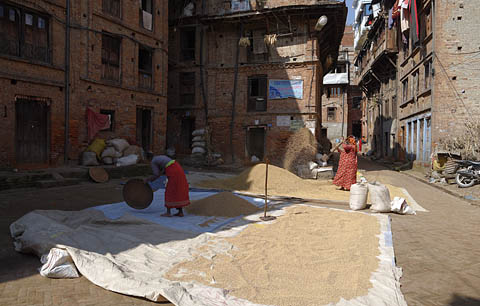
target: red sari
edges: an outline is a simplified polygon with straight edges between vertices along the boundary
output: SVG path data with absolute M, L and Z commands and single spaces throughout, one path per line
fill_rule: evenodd
M 343 144 L 342 146 L 344 150 L 340 154 L 340 159 L 338 169 L 335 177 L 332 183 L 338 186 L 342 187 L 348 190 L 350 189 L 351 185 L 356 183 L 357 163 L 356 145 L 351 145 Z
M 184 172 L 182 168 L 179 163 L 175 161 L 174 163 L 166 167 L 165 172 L 168 180 L 165 192 L 165 206 L 168 208 L 180 208 L 186 206 L 190 204 L 189 197 L 189 186 Z

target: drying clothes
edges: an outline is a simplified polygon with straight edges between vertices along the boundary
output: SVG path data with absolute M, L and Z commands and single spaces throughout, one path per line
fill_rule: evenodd
M 410 15 L 409 10 L 402 7 L 400 10 L 400 24 L 402 33 L 408 31 L 410 27 Z
M 411 27 L 410 32 L 410 36 L 412 40 L 412 45 L 416 45 L 420 39 L 420 35 L 418 19 L 417 2 L 417 0 L 410 0 L 410 21 Z
M 393 5 L 392 12 L 392 18 L 394 19 L 398 19 L 396 18 L 400 17 L 400 0 L 396 0 L 395 4 Z
M 101 130 L 110 128 L 110 124 L 111 124 L 109 115 L 100 114 L 95 112 L 90 108 L 88 107 L 86 111 L 88 130 L 88 136 L 89 140 L 92 140 L 99 131 Z

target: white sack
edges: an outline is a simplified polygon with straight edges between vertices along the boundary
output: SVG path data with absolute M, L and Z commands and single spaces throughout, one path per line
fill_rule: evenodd
M 116 150 L 117 151 L 122 152 L 127 148 L 130 146 L 128 142 L 125 139 L 117 138 L 118 139 L 108 140 L 106 143 L 111 146 L 114 146 Z
M 370 194 L 372 205 L 370 209 L 375 212 L 391 212 L 391 206 L 390 202 L 391 202 L 389 191 L 387 187 L 380 183 L 377 182 L 373 183 L 368 183 L 368 190 Z
M 394 198 L 391 202 L 391 211 L 396 213 L 401 214 L 416 215 L 416 212 L 409 206 L 404 198 L 398 197 L 394 197 Z
M 313 169 L 318 168 L 319 165 L 316 163 L 312 161 L 310 161 L 309 163 L 308 161 L 308 166 L 310 171 L 315 170 Z
M 116 150 L 115 147 L 111 146 L 107 147 L 106 147 L 104 151 L 103 151 L 101 155 L 102 159 L 105 157 L 117 157 L 117 158 L 122 156 L 122 153 Z
M 194 147 L 192 150 L 192 154 L 202 154 L 206 153 L 205 149 L 201 147 Z
M 125 157 L 119 158 L 118 157 L 116 165 L 117 167 L 121 166 L 125 166 L 137 164 L 139 156 L 135 154 L 133 154 Z
M 200 147 L 205 148 L 206 146 L 206 142 L 202 141 L 197 141 L 199 142 L 193 142 L 192 146 L 193 148 L 196 147 Z
M 193 131 L 192 136 L 200 136 L 205 134 L 205 129 L 200 129 Z
M 103 157 L 102 160 L 103 163 L 107 165 L 111 165 L 115 162 L 113 162 L 113 158 L 111 157 L 106 156 L 108 157 Z
M 52 248 L 48 254 L 41 257 L 41 262 L 43 265 L 40 269 L 40 274 L 45 277 L 52 278 L 78 278 L 79 276 L 77 269 L 73 263 L 72 259 L 66 250 L 57 248 Z
M 82 163 L 80 163 L 84 166 L 95 166 L 99 165 L 98 160 L 97 162 L 97 157 L 95 152 L 83 152 L 82 157 Z
M 192 140 L 193 142 L 204 141 L 204 137 L 202 136 L 195 136 Z
M 368 195 L 368 188 L 366 184 L 353 184 L 350 189 L 350 198 L 349 205 L 351 210 L 358 210 L 365 209 L 366 207 Z

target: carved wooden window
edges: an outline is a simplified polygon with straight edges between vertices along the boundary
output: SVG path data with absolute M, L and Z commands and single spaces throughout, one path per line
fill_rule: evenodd
M 102 78 L 107 80 L 118 81 L 120 80 L 120 56 L 121 38 L 117 37 L 107 34 L 102 34 L 102 56 L 101 60 L 102 64 Z

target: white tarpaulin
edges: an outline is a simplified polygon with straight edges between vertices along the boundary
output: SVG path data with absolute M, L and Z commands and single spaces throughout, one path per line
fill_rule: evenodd
M 229 295 L 226 290 L 203 285 L 193 282 L 172 281 L 163 277 L 172 267 L 179 263 L 192 260 L 201 246 L 209 245 L 210 253 L 201 255 L 211 257 L 227 252 L 233 246 L 221 238 L 234 236 L 247 227 L 249 223 L 258 222 L 261 213 L 234 220 L 218 229 L 215 233 L 197 233 L 186 229 L 185 223 L 177 223 L 177 229 L 173 228 L 173 221 L 186 223 L 187 218 L 163 218 L 155 222 L 172 222 L 168 227 L 145 220 L 140 219 L 125 211 L 118 213 L 121 217 L 112 220 L 105 216 L 114 214 L 114 205 L 102 207 L 105 214 L 98 209 L 88 209 L 76 212 L 58 211 L 34 211 L 22 217 L 9 227 L 17 251 L 40 255 L 48 254 L 51 248 L 66 249 L 79 272 L 93 283 L 108 290 L 124 294 L 146 298 L 155 301 L 162 300 L 162 296 L 176 305 L 194 306 L 239 305 L 257 305 Z M 377 215 L 381 229 L 379 239 L 379 267 L 371 276 L 372 287 L 367 295 L 350 300 L 340 300 L 339 305 L 406 305 L 399 288 L 400 269 L 395 266 L 391 233 L 387 216 Z M 281 206 L 268 214 L 279 216 L 285 214 Z M 121 210 L 123 204 L 114 204 Z M 293 227 L 291 235 L 296 235 Z M 191 223 L 199 220 L 190 219 Z M 196 229 L 192 224 L 191 229 Z

